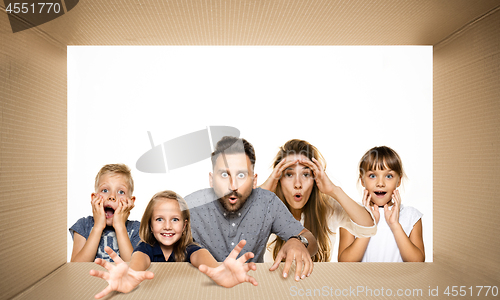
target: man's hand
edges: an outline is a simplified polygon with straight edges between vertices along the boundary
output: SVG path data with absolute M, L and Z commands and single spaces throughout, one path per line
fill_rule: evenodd
M 136 287 L 144 280 L 153 278 L 154 274 L 149 271 L 135 271 L 129 268 L 129 267 L 110 247 L 105 247 L 105 250 L 110 256 L 116 264 L 116 266 L 106 261 L 99 258 L 95 259 L 95 263 L 100 265 L 109 271 L 109 273 L 104 271 L 91 270 L 89 275 L 107 280 L 106 281 L 110 284 L 102 291 L 94 296 L 97 300 L 105 296 L 112 291 L 116 291 L 124 293 L 127 293 L 131 291 Z
M 128 219 L 130 212 L 134 206 L 134 200 L 130 198 L 126 198 L 124 197 L 118 199 L 118 206 L 114 213 L 113 220 L 113 227 L 116 229 L 121 226 L 121 227 L 125 228 L 125 223 Z
M 92 193 L 91 203 L 92 207 L 94 222 L 94 227 L 100 229 L 102 232 L 106 226 L 106 217 L 104 209 L 104 199 L 102 195 L 97 193 Z
M 283 277 L 286 278 L 292 263 L 295 259 L 296 265 L 295 280 L 298 281 L 308 276 L 312 273 L 313 267 L 313 263 L 310 255 L 308 251 L 304 245 L 299 240 L 295 238 L 291 238 L 285 243 L 279 252 L 277 256 L 273 265 L 271 266 L 270 271 L 273 271 L 277 269 L 282 259 L 286 259 L 285 264 L 283 271 Z
M 254 256 L 253 252 L 248 252 L 241 256 L 240 258 L 236 259 L 239 254 L 246 243 L 246 240 L 241 240 L 235 247 L 221 265 L 215 268 L 211 268 L 203 264 L 198 267 L 200 271 L 208 276 L 216 283 L 221 286 L 228 288 L 232 287 L 244 282 L 248 282 L 256 286 L 258 285 L 257 281 L 251 276 L 247 274 L 249 270 L 256 270 L 256 266 L 254 262 L 244 263 L 249 259 L 253 258 Z

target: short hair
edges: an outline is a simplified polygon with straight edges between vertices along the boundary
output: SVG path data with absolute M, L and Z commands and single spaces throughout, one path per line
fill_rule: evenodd
M 176 262 L 185 262 L 185 251 L 187 246 L 193 243 L 193 241 L 190 224 L 190 214 L 187 203 L 179 194 L 169 190 L 166 190 L 155 194 L 149 202 L 142 217 L 140 225 L 139 234 L 142 241 L 152 246 L 153 246 L 157 241 L 152 232 L 151 225 L 151 220 L 154 209 L 158 202 L 162 201 L 162 199 L 168 199 L 177 200 L 182 214 L 183 221 L 187 219 L 186 226 L 181 237 L 174 245 L 173 251 Z
M 215 167 L 216 161 L 220 154 L 228 154 L 245 153 L 249 159 L 253 168 L 256 160 L 255 151 L 252 145 L 246 140 L 242 138 L 238 138 L 230 136 L 224 136 L 216 145 L 215 149 L 211 157 L 212 163 L 212 167 Z
M 374 147 L 369 150 L 364 154 L 359 163 L 359 179 L 361 180 L 364 175 L 369 171 L 390 169 L 397 173 L 401 179 L 406 177 L 403 167 L 402 161 L 400 157 L 394 150 L 389 147 L 385 146 L 381 146 L 379 147 Z
M 105 174 L 111 173 L 116 174 L 121 174 L 125 176 L 128 182 L 128 186 L 130 193 L 130 195 L 133 195 L 134 186 L 134 182 L 132 177 L 130 168 L 127 165 L 123 164 L 105 164 L 99 171 L 96 176 L 95 181 L 95 191 L 99 190 L 98 189 L 99 181 L 101 176 Z

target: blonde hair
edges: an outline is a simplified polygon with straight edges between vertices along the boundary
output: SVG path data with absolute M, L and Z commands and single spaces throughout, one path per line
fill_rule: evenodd
M 94 187 L 96 192 L 98 191 L 99 181 L 101 176 L 105 174 L 111 173 L 116 174 L 120 174 L 125 176 L 128 182 L 128 186 L 131 197 L 133 194 L 134 186 L 134 182 L 132 177 L 130 168 L 127 165 L 123 164 L 106 164 L 101 168 L 96 176 L 95 181 L 95 187 Z
M 400 157 L 394 150 L 389 147 L 385 146 L 381 146 L 379 147 L 374 147 L 369 150 L 364 154 L 359 163 L 359 176 L 358 181 L 362 179 L 365 174 L 369 171 L 390 169 L 397 173 L 401 179 L 406 178 L 406 175 L 404 171 L 402 161 Z
M 168 199 L 177 200 L 182 214 L 183 221 L 187 220 L 185 223 L 186 225 L 181 237 L 174 245 L 173 251 L 176 262 L 185 262 L 185 252 L 188 245 L 193 244 L 193 240 L 191 232 L 190 221 L 190 214 L 187 203 L 181 196 L 174 192 L 169 190 L 165 190 L 154 195 L 147 205 L 141 221 L 139 234 L 142 241 L 152 246 L 157 242 L 157 241 L 152 232 L 151 227 L 151 220 L 154 209 L 158 202 L 163 201 L 162 199 Z
M 331 258 L 331 242 L 329 236 L 332 232 L 328 226 L 328 217 L 330 217 L 334 209 L 329 196 L 320 192 L 314 181 L 312 192 L 307 202 L 303 207 L 303 211 L 305 218 L 304 223 L 304 227 L 310 231 L 317 240 L 318 248 L 318 252 L 311 258 L 315 262 L 328 262 Z M 314 158 L 319 161 L 322 166 L 326 168 L 326 162 L 324 158 L 316 147 L 304 140 L 293 139 L 286 142 L 280 149 L 273 164 L 273 169 L 283 158 L 294 154 L 307 156 L 310 159 Z M 277 255 L 284 243 L 282 239 L 278 237 L 270 244 L 275 243 L 273 254 L 273 258 L 276 259 Z M 284 196 L 281 186 L 281 182 L 279 180 L 276 190 L 276 194 L 290 211 L 290 208 Z

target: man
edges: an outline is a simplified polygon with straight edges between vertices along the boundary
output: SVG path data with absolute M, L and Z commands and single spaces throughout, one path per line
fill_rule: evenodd
M 311 256 L 317 252 L 317 245 L 315 237 L 295 219 L 280 199 L 274 193 L 257 187 L 257 176 L 254 172 L 255 158 L 255 153 L 252 145 L 245 140 L 226 136 L 218 142 L 212 156 L 213 173 L 209 173 L 209 179 L 211 188 L 198 191 L 185 197 L 191 212 L 191 218 L 192 232 L 194 240 L 204 246 L 219 261 L 223 261 L 240 240 L 247 240 L 242 252 L 253 252 L 255 255 L 251 262 L 262 262 L 267 242 L 270 234 L 274 233 L 287 242 L 283 246 L 270 270 L 274 272 L 278 267 L 280 262 L 285 258 L 285 265 L 283 271 L 283 277 L 287 277 L 291 264 L 295 259 L 296 265 L 295 280 L 303 279 L 311 274 L 313 267 Z

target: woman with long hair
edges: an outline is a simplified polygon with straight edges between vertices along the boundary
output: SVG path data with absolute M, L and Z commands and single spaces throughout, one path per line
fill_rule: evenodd
M 303 223 L 304 227 L 310 231 L 316 237 L 318 245 L 318 253 L 312 258 L 314 262 L 330 262 L 332 258 L 336 232 L 338 227 L 343 227 L 356 236 L 361 237 L 373 236 L 376 232 L 376 225 L 371 212 L 351 199 L 341 188 L 333 184 L 325 172 L 326 161 L 316 147 L 304 140 L 293 139 L 288 141 L 279 149 L 273 164 L 273 172 L 261 187 L 274 192 L 284 203 L 295 218 Z M 284 243 L 279 237 L 271 237 L 268 249 L 273 255 L 274 259 Z

